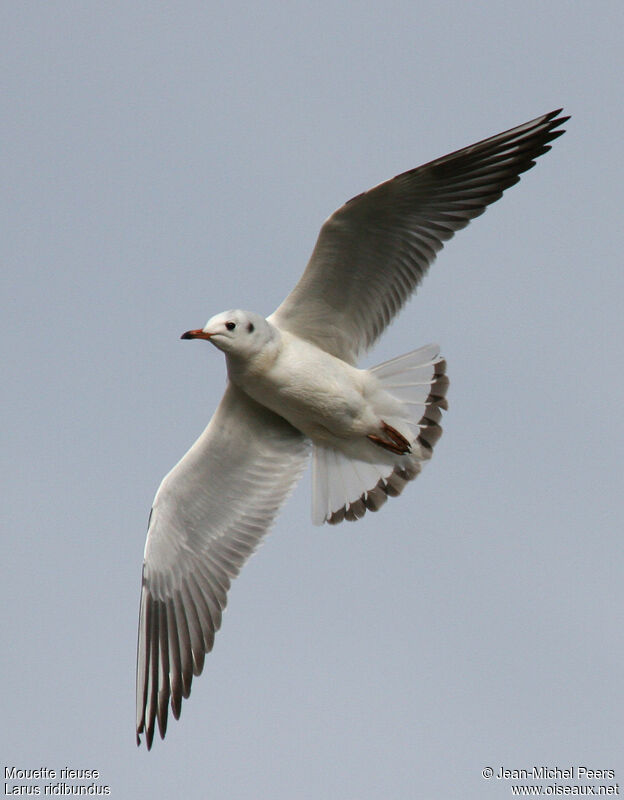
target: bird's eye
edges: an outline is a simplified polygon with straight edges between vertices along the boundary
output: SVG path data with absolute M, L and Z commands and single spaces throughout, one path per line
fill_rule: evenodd
M 234 322 L 230 321 L 228 321 L 227 323 L 226 321 L 225 327 L 230 331 L 235 329 L 236 325 Z
M 249 333 L 253 332 L 255 328 L 252 322 L 249 322 L 247 326 L 247 329 Z

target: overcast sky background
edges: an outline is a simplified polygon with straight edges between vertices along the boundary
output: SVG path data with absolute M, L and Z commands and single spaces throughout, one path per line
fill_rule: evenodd
M 0 753 L 4 766 L 97 768 L 115 797 L 260 798 L 507 798 L 510 782 L 482 779 L 482 768 L 579 765 L 613 769 L 624 787 L 622 466 L 624 454 L 622 148 L 623 4 L 615 2 L 422 2 L 346 3 L 80 2 L 3 2 L 0 8 L 3 407 L 3 631 Z M 505 197 L 448 244 L 416 296 L 365 363 L 373 364 L 435 340 L 448 360 L 450 408 L 433 462 L 403 496 L 355 525 L 316 528 L 311 525 L 309 473 L 292 496 L 264 545 L 233 586 L 223 628 L 181 715 L 150 753 L 134 741 L 134 668 L 141 565 L 149 507 L 160 480 L 202 431 L 226 383 L 223 356 L 210 347 L 178 340 L 182 332 L 233 306 L 269 314 L 298 280 L 323 220 L 347 198 L 400 172 L 563 105 L 573 116 L 563 137 Z

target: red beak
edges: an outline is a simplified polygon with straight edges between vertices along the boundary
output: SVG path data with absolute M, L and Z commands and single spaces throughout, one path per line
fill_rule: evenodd
M 186 332 L 182 334 L 181 339 L 200 339 L 209 340 L 212 334 L 204 332 L 202 329 L 194 329 Z

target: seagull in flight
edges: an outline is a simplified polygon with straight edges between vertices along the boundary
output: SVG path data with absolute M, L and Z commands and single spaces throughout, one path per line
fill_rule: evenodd
M 161 483 L 151 509 L 143 564 L 137 654 L 137 745 L 143 733 L 150 750 L 156 727 L 164 739 L 170 706 L 176 720 L 180 715 L 182 698 L 189 698 L 193 676 L 199 675 L 220 624 L 231 582 L 267 531 L 313 455 L 312 521 L 316 524 L 355 521 L 401 493 L 429 459 L 442 431 L 440 423 L 449 383 L 437 345 L 428 345 L 367 370 L 357 368 L 358 358 L 370 348 L 409 298 L 447 240 L 498 199 L 564 131 L 560 127 L 566 120 L 560 109 L 397 176 L 349 200 L 325 221 L 306 269 L 294 289 L 268 319 L 250 311 L 230 310 L 213 316 L 203 328 L 186 331 L 181 338 L 205 340 L 225 353 L 228 383 L 221 402 L 204 432 Z

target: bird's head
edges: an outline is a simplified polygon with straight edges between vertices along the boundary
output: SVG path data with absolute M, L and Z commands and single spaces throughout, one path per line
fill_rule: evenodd
M 230 310 L 216 315 L 207 322 L 203 329 L 190 330 L 181 335 L 181 339 L 205 339 L 227 354 L 244 358 L 249 358 L 261 351 L 267 343 L 273 339 L 276 333 L 274 327 L 264 318 L 257 313 L 240 310 Z

